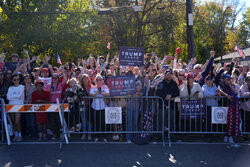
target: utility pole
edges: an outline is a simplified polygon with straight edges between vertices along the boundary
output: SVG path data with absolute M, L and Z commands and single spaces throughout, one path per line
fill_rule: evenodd
M 189 62 L 194 56 L 195 58 L 195 47 L 194 40 L 193 23 L 193 16 L 192 12 L 193 0 L 186 0 L 186 9 L 187 25 L 187 35 L 188 51 L 188 58 Z

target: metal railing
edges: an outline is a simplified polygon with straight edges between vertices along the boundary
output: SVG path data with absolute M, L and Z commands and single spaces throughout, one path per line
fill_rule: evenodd
M 81 97 L 81 98 L 68 103 L 70 112 L 66 113 L 65 114 L 62 110 L 62 114 L 66 122 L 64 122 L 63 127 L 63 134 L 71 135 L 74 134 L 79 134 L 83 135 L 81 139 L 87 139 L 87 136 L 91 136 L 91 138 L 109 138 L 113 135 L 125 137 L 127 141 L 135 141 L 139 135 L 142 139 L 148 137 L 148 138 L 152 137 L 152 134 L 160 134 L 162 138 L 163 145 L 165 145 L 164 136 L 164 101 L 159 97 Z M 62 105 L 66 100 L 68 99 L 64 99 Z
M 169 146 L 171 146 L 171 135 L 174 134 L 227 134 L 227 113 L 228 107 L 231 102 L 225 97 L 221 96 L 216 96 L 214 97 L 210 97 L 198 98 L 190 97 L 184 98 L 178 97 L 173 101 L 168 101 L 168 105 L 166 108 L 168 115 L 168 132 Z M 249 97 L 239 97 L 239 110 L 240 118 L 241 126 L 240 124 L 241 130 L 241 134 L 250 134 L 250 110 L 249 107 L 247 112 L 246 107 L 242 108 L 246 103 L 250 103 Z
M 64 99 L 61 107 L 58 100 L 57 104 L 59 111 L 59 115 L 62 128 L 60 134 L 65 137 L 60 141 L 60 147 L 62 147 L 63 140 L 64 138 L 68 144 L 69 143 L 72 135 L 81 135 L 85 139 L 84 142 L 88 141 L 87 139 L 90 134 L 92 138 L 108 138 L 119 135 L 125 137 L 127 141 L 134 141 L 136 144 L 136 140 L 150 140 L 153 136 L 158 134 L 161 138 L 163 145 L 165 145 L 164 134 L 166 127 L 168 132 L 169 146 L 171 146 L 171 135 L 176 134 L 227 134 L 227 129 L 226 118 L 227 108 L 222 107 L 228 107 L 230 101 L 224 97 L 215 97 L 217 96 L 197 99 L 192 97 L 188 98 L 181 98 L 177 97 L 174 101 L 168 101 L 167 105 L 164 104 L 164 100 L 159 97 L 82 97 L 73 101 L 68 101 Z M 250 134 L 250 108 L 249 110 L 250 97 L 240 97 L 239 102 L 240 111 L 241 129 L 243 135 Z M 5 110 L 6 104 L 5 106 L 4 102 L 1 98 L 2 120 L 6 117 Z M 4 127 L 7 127 L 7 122 L 2 121 L 2 142 L 4 138 Z M 69 108 L 69 112 L 64 111 L 66 101 Z

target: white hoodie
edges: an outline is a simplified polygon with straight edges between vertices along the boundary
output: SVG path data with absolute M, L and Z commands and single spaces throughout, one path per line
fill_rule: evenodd
M 7 99 L 9 100 L 9 104 L 19 105 L 24 104 L 24 86 L 22 85 L 20 85 L 16 87 L 14 86 L 9 87 L 7 95 Z
M 193 95 L 197 92 L 199 92 L 198 94 L 198 98 L 202 98 L 203 96 L 203 92 L 201 87 L 198 83 L 194 82 L 193 85 L 193 86 L 191 90 L 191 95 L 189 96 L 195 96 Z M 180 91 L 180 96 L 183 97 L 187 97 L 188 95 L 187 83 L 186 82 L 182 85 L 184 86 L 181 86 Z

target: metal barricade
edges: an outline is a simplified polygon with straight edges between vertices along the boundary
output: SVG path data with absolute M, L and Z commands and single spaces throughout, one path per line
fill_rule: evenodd
M 168 132 L 169 146 L 171 146 L 171 135 L 174 134 L 227 134 L 227 112 L 230 101 L 226 97 L 220 96 L 214 96 L 216 97 L 196 98 L 192 97 L 184 98 L 177 97 L 174 101 L 168 101 L 167 109 L 168 117 Z M 250 108 L 243 108 L 243 103 L 250 103 L 249 97 L 240 97 L 239 100 L 240 115 L 241 115 L 240 119 L 242 132 L 241 134 L 250 134 L 250 127 L 248 122 L 250 122 Z
M 246 97 L 241 97 L 240 100 L 240 111 L 242 122 L 242 134 L 245 135 L 250 135 L 250 96 L 244 96 Z
M 68 103 L 66 106 L 64 103 L 63 107 L 61 103 L 60 105 L 58 98 L 57 100 L 57 104 L 32 104 L 14 105 L 9 105 L 4 103 L 4 100 L 1 99 L 2 107 L 3 121 L 4 125 L 3 126 L 5 129 L 6 136 L 7 140 L 7 144 L 9 145 L 11 144 L 10 129 L 9 130 L 11 124 L 11 127 L 13 127 L 11 119 L 9 116 L 10 113 L 14 114 L 17 113 L 27 113 L 25 114 L 32 113 L 58 113 L 60 118 L 60 123 L 62 127 L 64 121 L 62 116 L 61 111 L 68 112 Z M 66 135 L 64 136 L 67 144 L 68 144 L 68 139 Z
M 66 113 L 62 111 L 62 115 L 66 121 L 63 125 L 63 135 L 67 134 L 68 135 L 72 136 L 73 134 L 77 134 L 81 135 L 83 140 L 86 141 L 91 138 L 95 138 L 100 140 L 101 137 L 103 141 L 107 141 L 104 139 L 110 139 L 113 135 L 114 140 L 120 137 L 124 137 L 128 142 L 135 141 L 138 136 L 147 139 L 151 138 L 153 134 L 161 136 L 162 140 L 163 146 L 165 145 L 164 136 L 164 103 L 163 99 L 159 97 L 155 97 L 151 96 L 152 97 L 81 97 L 81 98 L 68 103 L 70 112 Z M 64 99 L 63 102 L 64 103 L 67 99 Z

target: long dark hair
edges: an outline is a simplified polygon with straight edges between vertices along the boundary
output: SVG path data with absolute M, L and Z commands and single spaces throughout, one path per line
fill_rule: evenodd
M 31 80 L 31 85 L 33 82 L 32 78 L 30 74 L 26 74 L 24 77 L 24 81 L 26 77 L 29 77 Z M 26 86 L 26 82 L 24 82 L 25 87 Z
M 14 85 L 13 79 L 16 77 L 18 77 L 19 79 L 19 83 L 20 85 L 20 76 L 18 74 L 14 74 L 13 76 L 12 74 L 11 81 L 11 86 L 15 86 Z

